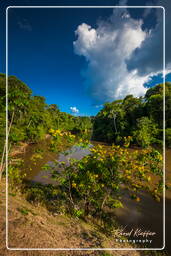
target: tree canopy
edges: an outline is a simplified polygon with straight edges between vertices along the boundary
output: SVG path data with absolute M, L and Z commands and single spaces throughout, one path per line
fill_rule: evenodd
M 132 95 L 128 95 L 122 100 L 117 100 L 110 103 L 105 103 L 103 108 L 97 115 L 94 120 L 94 139 L 99 140 L 105 141 L 110 143 L 114 143 L 123 144 L 125 136 L 132 136 L 132 142 L 141 146 L 152 144 L 157 144 L 161 145 L 163 140 L 163 108 L 164 104 L 163 101 L 164 97 L 163 90 L 163 84 L 160 84 L 148 89 L 144 97 L 137 98 Z M 171 137 L 170 131 L 171 129 L 171 83 L 166 81 L 165 88 L 165 109 L 166 117 L 165 121 L 166 129 L 166 142 L 168 146 L 171 146 L 171 142 L 169 138 Z

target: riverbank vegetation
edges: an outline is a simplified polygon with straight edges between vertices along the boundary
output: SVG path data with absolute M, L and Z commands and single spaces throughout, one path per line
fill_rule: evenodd
M 21 142 L 33 143 L 37 143 L 41 140 L 45 139 L 45 135 L 51 133 L 52 129 L 55 129 L 61 131 L 69 132 L 73 134 L 77 134 L 81 133 L 87 136 L 87 134 L 91 129 L 92 125 L 89 117 L 77 117 L 64 112 L 60 111 L 57 105 L 53 104 L 49 105 L 45 103 L 45 98 L 41 96 L 33 96 L 30 88 L 20 80 L 14 76 L 9 76 L 8 81 L 8 122 L 9 144 L 9 150 L 15 145 Z M 1 170 L 4 170 L 5 152 L 4 142 L 5 140 L 5 124 L 6 102 L 6 80 L 4 74 L 0 74 L 0 141 L 0 154 L 2 155 Z M 72 136 L 68 134 L 68 140 Z
M 141 147 L 147 147 L 150 145 L 156 145 L 161 146 L 163 142 L 163 84 L 159 84 L 147 90 L 145 96 L 137 98 L 132 95 L 128 95 L 122 100 L 118 100 L 111 103 L 105 103 L 103 108 L 96 116 L 94 120 L 94 128 L 93 139 L 101 141 L 105 141 L 109 143 L 113 142 L 122 145 L 124 142 L 124 137 L 131 136 L 131 144 L 137 145 Z M 165 111 L 166 115 L 165 119 L 166 137 L 166 145 L 171 148 L 171 83 L 166 81 L 165 88 Z
M 101 111 L 94 117 L 78 116 L 74 116 L 64 112 L 61 112 L 56 104 L 47 105 L 45 101 L 45 98 L 41 96 L 33 96 L 30 88 L 17 78 L 13 76 L 9 76 L 8 83 L 8 114 L 9 140 L 11 145 L 23 141 L 35 143 L 45 138 L 45 134 L 49 133 L 50 129 L 55 129 L 61 131 L 68 131 L 74 134 L 83 134 L 92 131 L 92 125 L 93 127 L 92 139 L 122 145 L 124 144 L 125 137 L 131 136 L 131 145 L 137 145 L 142 147 L 146 147 L 150 145 L 161 145 L 163 140 L 163 85 L 160 84 L 148 89 L 144 97 L 135 98 L 132 94 L 127 96 L 122 100 L 117 100 L 110 103 L 105 103 Z M 1 97 L 0 106 L 0 136 L 1 140 L 0 151 L 2 154 L 5 135 L 5 114 L 6 96 L 5 75 L 0 73 L 0 93 Z M 166 116 L 165 120 L 166 130 L 166 144 L 169 148 L 171 145 L 171 83 L 166 82 L 165 89 L 165 106 Z
M 97 247 L 104 248 L 121 247 L 132 248 L 135 244 L 121 243 L 123 244 L 117 243 L 113 237 L 106 234 L 97 221 L 84 221 L 80 218 L 70 217 L 65 214 L 56 214 L 51 212 L 41 205 L 30 203 L 25 199 L 25 195 L 9 191 L 9 241 L 8 246 L 14 248 L 44 248 L 45 246 L 49 248 L 93 248 Z M 45 252 L 41 250 L 35 252 L 31 251 L 21 253 L 20 251 L 11 251 L 6 249 L 5 240 L 5 231 L 4 227 L 5 219 L 5 182 L 3 179 L 0 188 L 0 192 L 2 196 L 0 200 L 1 205 L 0 210 L 0 253 L 4 256 L 19 256 L 23 255 L 32 256 L 42 255 L 53 256 L 71 256 L 79 255 L 86 256 L 90 255 L 103 256 L 108 256 L 112 255 L 116 256 L 120 256 L 126 253 L 127 256 L 141 256 L 142 254 L 138 251 L 124 251 L 123 253 L 119 251 L 76 251 L 53 251 L 53 250 Z M 142 255 L 155 256 L 161 255 L 166 256 L 164 253 L 157 253 L 150 251 Z M 117 228 L 117 223 L 114 224 Z
M 64 162 L 58 162 L 53 167 L 53 173 L 52 177 L 56 180 L 59 185 L 58 189 L 60 190 L 65 197 L 66 203 L 70 213 L 79 216 L 77 217 L 90 215 L 97 216 L 107 214 L 107 209 L 112 211 L 112 208 L 124 207 L 122 203 L 122 197 L 124 193 L 129 194 L 131 198 L 138 202 L 142 199 L 138 195 L 140 191 L 147 191 L 153 195 L 158 200 L 160 200 L 162 189 L 162 157 L 159 152 L 151 148 L 151 149 L 133 152 L 132 154 L 125 148 L 113 145 L 110 150 L 101 145 L 98 145 L 90 149 L 90 154 L 84 157 L 80 160 L 70 159 L 69 165 Z M 155 187 L 151 180 L 156 176 L 158 179 L 155 185 Z M 61 172 L 61 167 L 63 171 Z
M 9 128 L 11 128 L 9 132 L 9 137 L 10 143 L 16 143 L 20 141 L 36 142 L 42 139 L 44 139 L 44 135 L 48 133 L 49 129 L 57 129 L 69 131 L 74 131 L 72 133 L 83 132 L 91 128 L 91 123 L 89 117 L 76 117 L 67 113 L 61 112 L 56 104 L 49 105 L 45 103 L 45 98 L 41 96 L 33 96 L 30 88 L 25 84 L 14 76 L 10 76 L 8 80 L 8 114 Z M 1 100 L 0 104 L 1 112 L 1 120 L 3 120 L 3 126 L 5 121 L 5 104 L 6 100 L 5 83 L 5 75 L 1 74 L 0 77 L 0 82 Z M 2 125 L 1 130 L 1 137 L 3 132 Z

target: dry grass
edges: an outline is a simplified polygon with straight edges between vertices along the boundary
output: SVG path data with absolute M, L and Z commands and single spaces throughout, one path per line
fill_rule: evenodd
M 49 213 L 46 209 L 40 206 L 34 206 L 27 202 L 21 194 L 15 194 L 9 193 L 9 241 L 8 246 L 11 248 L 83 248 L 108 248 L 120 247 L 120 244 L 116 244 L 113 238 L 106 237 L 103 233 L 98 230 L 94 225 L 86 223 L 82 221 L 64 216 L 60 215 L 54 216 Z M 6 249 L 5 240 L 5 182 L 2 181 L 0 189 L 1 198 L 0 205 L 1 203 L 0 214 L 1 215 L 0 222 L 0 256 L 6 256 L 4 255 L 15 256 L 25 255 L 31 256 L 44 255 L 48 256 L 53 255 L 102 255 L 106 256 L 110 255 L 131 256 L 138 256 L 141 254 L 136 251 L 81 251 L 76 250 L 68 251 L 41 251 L 43 250 L 35 251 L 12 251 Z

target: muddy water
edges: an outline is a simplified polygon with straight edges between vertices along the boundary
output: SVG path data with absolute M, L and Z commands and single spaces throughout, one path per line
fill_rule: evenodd
M 154 200 L 146 193 L 141 193 L 140 195 L 141 201 L 138 203 L 130 199 L 128 195 L 124 195 L 123 202 L 125 206 L 123 209 L 121 208 L 115 210 L 115 213 L 119 221 L 125 229 L 125 231 L 130 231 L 132 228 L 135 232 L 137 229 L 141 229 L 143 231 L 151 231 L 157 233 L 152 236 L 148 236 L 152 242 L 149 246 L 155 248 L 163 247 L 163 217 L 164 216 L 163 211 L 163 200 L 160 203 Z M 168 241 L 171 240 L 171 217 L 170 219 L 171 213 L 171 192 L 169 189 L 166 193 L 166 242 L 169 252 L 171 252 L 171 246 Z M 171 150 L 167 148 L 166 153 L 166 183 L 171 183 Z M 132 236 L 135 238 L 137 236 Z M 170 226 L 170 231 L 169 229 Z
M 166 191 L 166 248 L 168 248 L 169 255 L 171 255 L 171 223 L 171 189 L 170 189 Z M 169 150 L 166 150 L 166 182 L 167 183 L 171 186 L 171 149 L 167 149 Z
M 153 236 L 146 237 L 147 240 L 152 240 L 152 242 L 147 244 L 152 248 L 159 248 L 163 247 L 163 202 L 157 202 L 145 193 L 140 194 L 141 201 L 137 203 L 132 200 L 126 194 L 123 199 L 124 208 L 117 209 L 116 208 L 114 212 L 117 219 L 126 232 L 133 230 L 132 235 L 137 229 L 141 229 L 141 231 L 149 231 L 155 233 Z M 42 171 L 40 167 L 47 163 L 53 166 L 54 164 L 54 160 L 58 158 L 58 161 L 65 161 L 67 162 L 69 158 L 73 158 L 80 159 L 85 155 L 89 154 L 89 149 L 82 148 L 77 146 L 73 146 L 70 150 L 65 151 L 66 154 L 61 153 L 57 155 L 57 154 L 46 151 L 47 144 L 40 146 L 45 149 L 43 154 L 43 158 L 38 160 L 35 165 L 33 165 L 31 170 L 28 175 L 28 179 L 45 184 L 51 183 L 54 184 L 54 181 L 50 178 L 51 176 L 50 170 L 46 171 Z M 171 253 L 171 242 L 169 245 L 169 240 L 171 240 L 171 191 L 167 191 L 166 194 L 166 242 L 168 251 Z M 168 183 L 171 183 L 171 148 L 166 151 L 166 179 Z M 25 166 L 29 167 L 32 163 L 28 160 L 32 154 L 36 147 L 37 146 L 32 146 L 31 150 L 26 152 L 25 157 Z M 130 238 L 134 239 L 143 238 L 134 235 Z
M 76 146 L 73 146 L 69 149 L 67 150 L 63 153 L 61 153 L 57 156 L 58 162 L 62 162 L 63 161 L 67 164 L 69 163 L 69 159 L 78 159 L 78 160 L 89 154 L 90 152 L 88 148 L 84 148 L 79 146 L 74 145 Z M 56 183 L 53 179 L 52 181 L 51 174 L 52 176 L 51 169 L 54 168 L 58 168 L 59 170 L 58 164 L 54 161 L 55 159 L 51 160 L 53 161 L 48 161 L 49 168 L 46 170 L 42 170 L 37 173 L 31 180 L 35 182 L 39 182 L 43 184 L 53 184 L 55 185 Z M 91 145 L 90 146 L 91 148 Z
M 38 143 L 40 144 L 31 144 L 27 146 L 25 152 L 21 157 L 22 157 L 24 161 L 23 172 L 26 173 L 28 181 L 29 180 L 33 180 L 36 175 L 40 172 L 41 172 L 41 167 L 48 162 L 57 159 L 58 155 L 59 154 L 49 151 L 49 149 L 50 139 L 47 139 L 40 142 Z M 42 157 L 38 159 L 35 159 L 36 161 L 33 160 L 33 156 L 36 154 Z M 38 152 L 40 153 L 37 153 Z

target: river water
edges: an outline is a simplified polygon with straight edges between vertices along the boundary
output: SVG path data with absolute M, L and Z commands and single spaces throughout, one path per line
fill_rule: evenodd
M 158 202 L 145 193 L 141 193 L 141 202 L 136 202 L 130 199 L 128 195 L 124 195 L 123 200 L 124 208 L 119 208 L 114 210 L 114 214 L 118 221 L 124 229 L 124 231 L 128 232 L 131 230 L 135 231 L 140 228 L 142 232 L 149 231 L 155 233 L 152 237 L 148 236 L 147 240 L 153 240 L 149 243 L 149 247 L 154 248 L 159 248 L 163 247 L 163 206 L 163 202 Z M 56 184 L 51 178 L 50 170 L 46 171 L 40 169 L 46 162 L 52 166 L 54 165 L 54 160 L 63 161 L 67 162 L 69 157 L 70 158 L 80 159 L 89 153 L 89 148 L 82 148 L 78 146 L 74 146 L 63 153 L 58 154 L 54 153 L 48 151 L 47 146 L 47 142 L 42 142 L 42 145 L 39 144 L 39 148 L 43 149 L 42 158 L 38 159 L 34 162 L 30 160 L 38 145 L 33 145 L 28 147 L 25 153 L 24 158 L 24 168 L 27 174 L 27 178 L 35 182 L 39 182 L 43 184 Z M 168 251 L 171 253 L 171 242 L 169 245 L 169 240 L 171 240 L 171 192 L 167 190 L 166 195 L 166 242 Z M 166 149 L 166 181 L 171 183 L 171 149 Z M 135 240 L 141 237 L 134 237 Z

